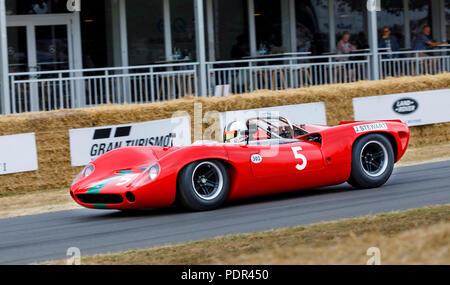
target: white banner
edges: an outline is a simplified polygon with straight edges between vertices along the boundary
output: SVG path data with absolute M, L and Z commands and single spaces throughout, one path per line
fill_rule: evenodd
M 446 122 L 450 122 L 450 89 L 441 90 L 417 92 L 359 98 L 354 98 L 353 103 L 355 119 L 357 121 L 390 120 L 401 120 L 410 126 L 419 126 Z
M 124 147 L 141 146 L 182 146 L 191 144 L 191 126 L 189 117 L 179 117 L 170 119 L 163 120 L 113 126 L 70 130 L 70 146 L 72 166 L 84 166 L 100 156 L 112 150 Z
M 312 103 L 295 105 L 291 105 L 274 107 L 257 109 L 234 111 L 221 113 L 220 117 L 221 123 L 221 128 L 223 131 L 226 125 L 234 121 L 240 121 L 245 123 L 246 120 L 267 115 L 278 116 L 284 117 L 290 120 L 292 124 L 310 124 L 325 125 L 327 124 L 325 103 L 321 102 L 316 103 Z
M 0 136 L 0 175 L 24 172 L 34 171 L 38 170 L 38 162 L 35 135 L 34 133 L 27 133 L 29 134 L 24 134 L 5 136 Z

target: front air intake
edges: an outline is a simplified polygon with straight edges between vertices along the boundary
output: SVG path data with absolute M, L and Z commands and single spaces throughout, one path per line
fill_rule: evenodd
M 83 203 L 86 204 L 103 204 L 107 205 L 114 204 L 119 204 L 123 203 L 123 199 L 121 195 L 115 194 L 79 194 L 75 196 Z

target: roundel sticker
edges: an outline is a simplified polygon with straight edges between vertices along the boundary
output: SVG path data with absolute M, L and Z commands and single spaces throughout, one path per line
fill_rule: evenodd
M 256 164 L 258 164 L 262 162 L 262 158 L 261 155 L 257 154 L 255 154 L 251 156 L 251 161 Z

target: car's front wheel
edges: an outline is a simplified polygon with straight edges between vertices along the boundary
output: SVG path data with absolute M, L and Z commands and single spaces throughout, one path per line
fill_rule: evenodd
M 218 208 L 224 203 L 228 196 L 230 188 L 229 177 L 228 170 L 222 162 L 215 160 L 205 160 L 192 163 L 181 170 L 178 180 L 178 184 L 177 199 L 184 207 L 191 210 L 200 211 L 210 210 Z
M 351 175 L 348 181 L 348 183 L 357 188 L 376 188 L 385 184 L 392 174 L 395 160 L 393 148 L 389 140 L 384 136 L 380 134 L 370 134 L 359 139 L 355 144 L 352 151 L 352 164 Z

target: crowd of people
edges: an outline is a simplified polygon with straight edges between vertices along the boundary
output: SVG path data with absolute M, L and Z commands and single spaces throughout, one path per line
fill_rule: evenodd
M 441 46 L 447 44 L 447 42 L 439 42 L 431 40 L 431 26 L 426 25 L 422 30 L 415 38 L 412 46 L 412 50 L 418 52 L 420 57 L 426 57 L 430 55 L 426 51 L 431 48 Z M 386 57 L 391 58 L 398 58 L 399 54 L 395 52 L 400 51 L 400 45 L 398 40 L 389 27 L 383 27 L 381 35 L 378 41 L 378 48 L 383 51 L 387 52 Z M 336 50 L 337 54 L 341 55 L 345 55 L 349 54 L 354 51 L 358 48 L 356 45 L 352 44 L 350 40 L 351 36 L 349 32 L 344 32 L 340 40 L 337 45 Z M 347 61 L 350 59 L 347 57 L 342 57 L 337 60 L 342 61 Z
M 424 59 L 422 63 L 422 68 L 431 72 L 437 64 L 437 60 L 430 56 L 434 54 L 429 50 L 447 44 L 447 42 L 440 42 L 431 40 L 431 25 L 426 25 L 421 30 L 413 39 L 411 48 L 402 48 L 404 41 L 400 39 L 392 32 L 391 28 L 386 26 L 381 29 L 378 41 L 378 46 L 381 57 L 394 65 L 400 57 L 430 57 L 429 59 Z M 336 65 L 336 73 L 342 74 L 351 81 L 354 81 L 356 73 L 354 65 L 352 61 L 361 58 L 361 54 L 367 54 L 369 47 L 367 39 L 364 32 L 354 35 L 347 31 L 342 33 L 341 37 L 337 43 L 334 59 L 335 62 L 341 62 L 342 64 Z M 314 51 L 314 37 L 305 25 L 297 25 L 297 52 L 308 52 L 311 54 L 317 54 Z M 237 42 L 232 48 L 231 53 L 233 59 L 241 59 L 248 55 L 249 45 L 247 36 L 243 34 L 237 38 Z M 267 49 L 265 53 L 260 53 L 259 56 L 264 56 L 274 51 Z M 335 53 L 327 53 L 332 55 Z M 245 63 L 240 64 L 245 66 Z
M 440 42 L 434 41 L 430 38 L 431 34 L 431 27 L 427 24 L 414 39 L 412 46 L 412 54 L 419 57 L 428 57 L 431 55 L 427 51 L 433 48 L 448 44 L 445 42 Z M 391 29 L 388 27 L 384 27 L 378 40 L 378 47 L 383 54 L 383 58 L 392 59 L 396 59 L 400 57 L 400 46 L 399 41 L 395 35 L 393 35 Z M 337 44 L 336 50 L 336 54 L 341 56 L 334 60 L 347 63 L 350 59 L 350 54 L 358 49 L 359 47 L 351 42 L 351 36 L 349 32 L 344 32 L 340 40 Z M 433 68 L 436 63 L 435 59 L 431 58 L 423 63 L 427 65 L 426 70 L 433 70 Z M 354 76 L 354 71 L 351 65 L 343 68 L 348 72 L 351 79 L 353 82 Z
M 348 61 L 352 52 L 359 50 L 364 50 L 369 48 L 365 34 L 362 32 L 357 35 L 352 35 L 347 31 L 342 33 L 342 35 L 336 46 L 336 54 L 339 55 L 350 55 L 349 56 L 343 56 L 336 59 L 338 61 Z M 380 36 L 378 40 L 378 47 L 384 54 L 385 52 L 384 58 L 398 58 L 401 47 L 399 39 L 392 33 L 391 28 L 386 26 L 382 28 Z M 412 51 L 417 51 L 420 57 L 430 56 L 426 51 L 432 48 L 446 44 L 448 42 L 439 42 L 431 40 L 431 26 L 427 25 L 417 34 L 412 43 Z M 304 25 L 297 25 L 297 51 L 302 52 L 313 52 L 314 41 L 311 33 Z M 245 56 L 248 56 L 249 52 L 248 53 L 249 46 L 247 36 L 244 34 L 238 36 L 234 45 L 231 51 L 231 58 L 236 59 L 240 59 Z

